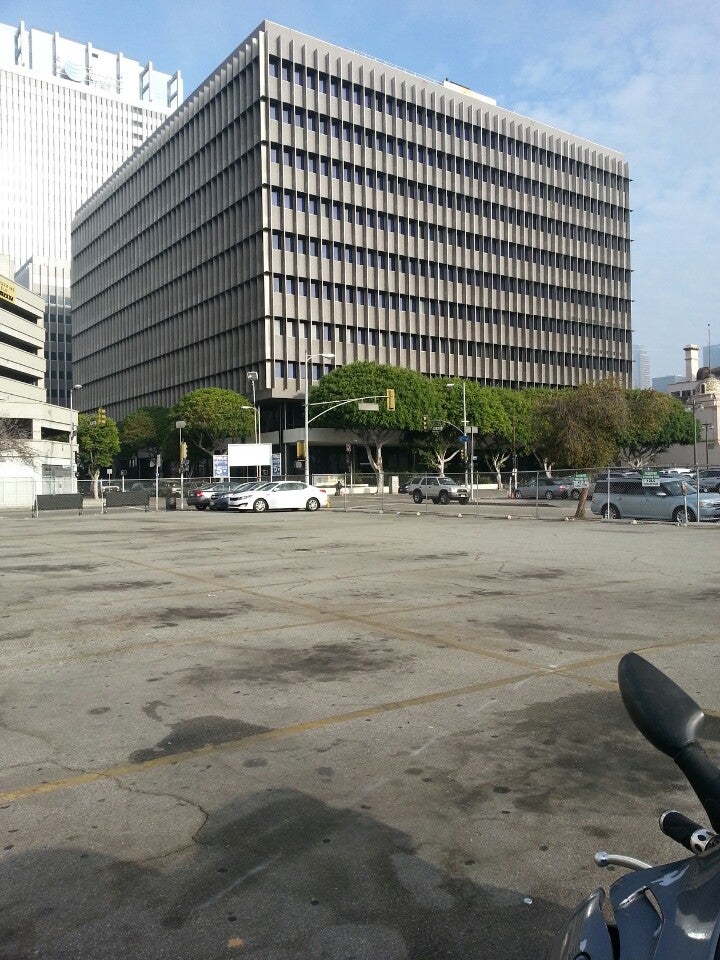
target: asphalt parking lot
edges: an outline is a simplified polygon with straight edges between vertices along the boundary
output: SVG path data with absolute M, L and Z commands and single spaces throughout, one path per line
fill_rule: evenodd
M 621 707 L 614 680 L 617 661 L 626 650 L 638 650 L 684 685 L 707 711 L 720 712 L 717 632 L 720 562 L 718 527 L 563 522 L 564 510 L 491 516 L 448 508 L 380 513 L 357 503 L 347 512 L 337 504 L 316 514 L 227 515 L 193 511 L 0 517 L 0 663 L 1 677 L 0 829 L 2 836 L 0 954 L 1 958 L 252 958 L 256 960 L 505 960 L 540 957 L 570 907 L 605 878 L 591 863 L 596 848 L 667 861 L 679 853 L 654 827 L 658 811 L 673 806 L 699 818 L 700 810 L 672 766 L 635 734 Z M 707 747 L 720 758 L 720 720 L 709 718 Z

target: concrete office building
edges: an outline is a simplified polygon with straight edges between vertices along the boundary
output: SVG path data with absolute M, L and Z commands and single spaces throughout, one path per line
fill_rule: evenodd
M 28 462 L 4 446 L 0 453 L 0 506 L 31 506 L 36 493 L 68 492 L 72 489 L 73 477 L 71 440 L 77 425 L 77 415 L 68 409 L 47 403 L 44 385 L 45 370 L 43 317 L 45 304 L 41 298 L 17 284 L 4 273 L 8 264 L 6 257 L 0 263 L 0 420 L 11 421 L 29 455 Z
M 45 354 L 46 360 L 45 387 L 47 399 L 51 402 L 65 402 L 69 400 L 69 390 L 72 385 L 72 347 L 70 262 L 65 260 L 43 259 L 33 256 L 14 275 L 19 284 L 42 297 L 45 303 Z
M 629 170 L 621 154 L 518 115 L 454 83 L 437 83 L 264 21 L 79 211 L 73 226 L 73 298 L 76 365 L 88 406 L 104 405 L 118 419 L 140 405 L 171 404 L 189 390 L 213 384 L 247 393 L 246 374 L 257 371 L 264 439 L 287 443 L 286 429 L 300 424 L 306 362 L 314 379 L 333 366 L 364 359 L 507 387 L 578 384 L 612 375 L 629 387 L 631 380 Z
M 70 269 L 70 224 L 76 210 L 182 101 L 182 81 L 179 73 L 169 75 L 127 57 L 32 28 L 21 22 L 18 27 L 0 23 L 0 168 L 4 177 L 0 197 L 0 252 L 10 257 L 17 271 L 33 258 L 35 265 L 17 274 L 17 281 L 45 297 L 53 295 L 53 272 L 58 280 L 58 296 L 65 297 Z M 69 402 L 70 368 L 65 355 L 70 352 L 69 336 L 62 360 L 57 345 L 57 305 L 48 299 L 49 310 L 46 316 L 49 400 L 63 404 Z M 42 277 L 38 270 L 38 262 L 46 264 Z

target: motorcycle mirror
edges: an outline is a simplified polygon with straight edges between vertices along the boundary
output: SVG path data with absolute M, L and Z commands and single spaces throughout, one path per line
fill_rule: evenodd
M 665 674 L 636 653 L 629 653 L 622 658 L 618 666 L 618 680 L 624 705 L 635 726 L 646 739 L 659 750 L 674 759 L 684 749 L 698 739 L 703 727 L 705 716 L 698 704 Z

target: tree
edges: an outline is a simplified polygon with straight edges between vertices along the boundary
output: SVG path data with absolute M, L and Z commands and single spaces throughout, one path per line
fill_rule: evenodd
M 183 420 L 187 423 L 183 430 L 183 435 L 198 448 L 210 456 L 224 452 L 227 440 L 254 435 L 255 422 L 253 410 L 248 401 L 244 396 L 234 391 L 217 388 L 201 388 L 185 395 L 176 405 L 172 413 L 171 421 Z
M 544 393 L 537 399 L 534 412 L 538 446 L 546 460 L 577 469 L 596 469 L 614 461 L 618 453 L 618 438 L 626 427 L 628 418 L 626 392 L 609 379 L 597 383 L 581 385 L 577 388 Z M 576 518 L 584 518 L 587 493 L 586 487 L 578 500 Z
M 618 436 L 621 457 L 637 468 L 641 468 L 650 460 L 673 444 L 693 444 L 695 427 L 693 415 L 685 410 L 680 400 L 671 396 L 651 390 L 632 389 L 626 395 L 628 411 L 627 423 Z
M 0 414 L 0 460 L 16 460 L 28 466 L 32 466 L 35 458 L 31 445 L 32 433 L 32 426 L 31 421 L 22 419 L 4 417 Z
M 435 419 L 442 419 L 443 410 L 436 390 L 429 379 L 411 370 L 383 365 L 372 362 L 362 362 L 339 367 L 323 377 L 313 389 L 310 396 L 310 404 L 327 403 L 328 410 L 322 416 L 322 425 L 348 431 L 364 446 L 377 480 L 378 490 L 384 487 L 383 447 L 402 431 L 421 432 L 424 415 L 431 422 Z M 360 411 L 356 403 L 347 403 L 332 409 L 332 403 L 360 397 L 378 398 L 380 410 L 376 411 Z M 387 388 L 395 389 L 396 401 L 395 410 L 387 410 L 384 400 Z M 310 406 L 310 418 L 321 412 L 321 406 Z
M 91 476 L 92 482 L 93 497 L 97 499 L 99 495 L 99 478 L 100 468 L 111 466 L 120 449 L 119 435 L 116 423 L 111 418 L 105 418 L 103 422 L 98 422 L 97 415 L 78 414 L 78 449 L 80 461 Z
M 147 450 L 150 455 L 154 457 L 164 451 L 172 435 L 171 412 L 168 408 L 160 406 L 140 408 L 128 415 L 120 425 L 119 430 L 121 443 L 136 455 L 142 450 Z
M 512 454 L 512 415 L 509 405 L 510 401 L 504 402 L 504 394 L 508 392 L 499 388 L 488 387 L 473 383 L 468 383 L 466 389 L 468 423 L 478 427 L 473 446 L 479 456 L 483 456 L 488 467 L 495 473 L 498 485 L 502 484 L 501 471 L 502 467 Z
M 421 435 L 418 444 L 420 448 L 420 459 L 427 466 L 437 471 L 440 476 L 444 476 L 447 465 L 460 455 L 461 451 L 458 447 L 450 453 L 452 446 L 457 444 L 456 435 L 457 431 L 451 428 L 445 427 Z

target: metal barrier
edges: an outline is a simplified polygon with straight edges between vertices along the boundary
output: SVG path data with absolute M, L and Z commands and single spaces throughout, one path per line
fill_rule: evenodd
M 146 513 L 149 509 L 150 493 L 145 490 L 136 490 L 134 491 L 106 491 L 104 497 L 104 509 L 119 507 L 143 507 Z
M 33 516 L 37 517 L 41 511 L 47 511 L 77 509 L 79 516 L 83 511 L 83 498 L 82 494 L 68 493 L 70 494 L 56 494 L 36 495 L 35 502 L 33 508 Z

